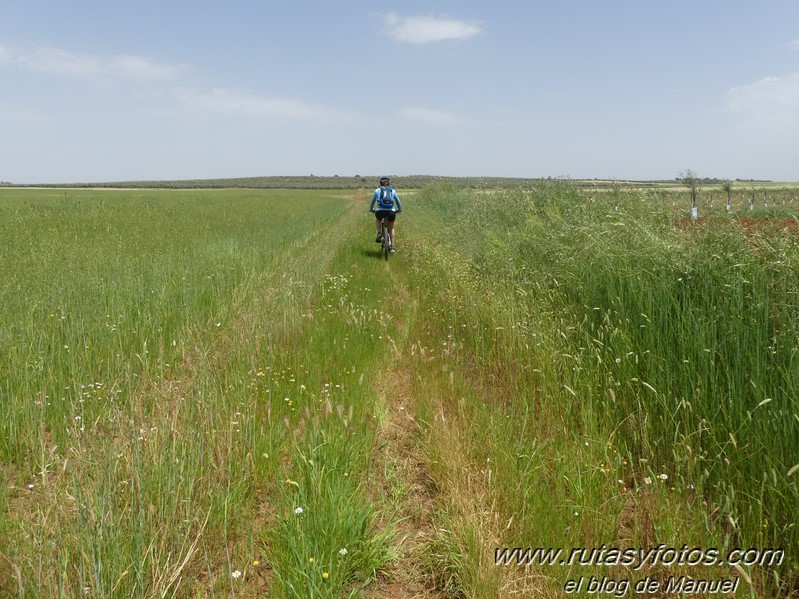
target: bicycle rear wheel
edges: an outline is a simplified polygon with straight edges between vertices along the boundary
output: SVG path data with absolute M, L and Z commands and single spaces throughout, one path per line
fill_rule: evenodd
M 381 228 L 382 234 L 382 252 L 385 260 L 387 261 L 389 256 L 390 250 L 390 238 L 387 224 L 385 220 L 383 220 Z

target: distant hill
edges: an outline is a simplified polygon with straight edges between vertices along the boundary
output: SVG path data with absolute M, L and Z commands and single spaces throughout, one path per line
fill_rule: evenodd
M 140 181 L 100 182 L 84 182 L 57 184 L 38 184 L 22 185 L 22 187 L 40 187 L 125 188 L 207 189 L 220 188 L 287 189 L 342 189 L 373 188 L 379 185 L 380 176 L 311 176 L 274 176 L 216 179 Z M 541 179 L 523 178 L 476 177 L 448 177 L 424 175 L 392 176 L 392 182 L 395 186 L 403 188 L 417 188 L 444 183 L 459 187 L 491 188 L 496 187 L 517 187 L 521 185 L 539 183 Z M 13 185 L 10 183 L 0 183 L 0 185 Z
M 237 188 L 268 189 L 320 189 L 343 190 L 362 188 L 370 189 L 377 186 L 380 176 L 318 176 L 273 176 L 215 179 L 141 181 L 101 182 L 86 182 L 55 184 L 37 184 L 17 185 L 7 182 L 0 182 L 0 186 L 64 188 L 126 188 L 202 189 Z M 419 188 L 439 184 L 445 184 L 461 188 L 512 188 L 537 185 L 544 181 L 567 180 L 581 187 L 608 188 L 617 186 L 656 187 L 681 185 L 679 179 L 640 181 L 624 181 L 605 179 L 531 178 L 499 177 L 453 177 L 426 175 L 412 175 L 410 176 L 391 176 L 392 184 L 399 188 Z M 768 181 L 742 180 L 738 179 L 734 182 L 738 184 L 768 184 Z M 708 185 L 721 183 L 720 179 L 705 178 L 700 183 Z

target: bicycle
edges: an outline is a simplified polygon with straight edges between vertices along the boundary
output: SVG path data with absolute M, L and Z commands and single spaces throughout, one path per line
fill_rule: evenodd
M 387 262 L 390 252 L 391 246 L 391 241 L 388 226 L 388 220 L 385 216 L 381 220 L 381 235 L 382 239 L 381 246 L 381 253 Z

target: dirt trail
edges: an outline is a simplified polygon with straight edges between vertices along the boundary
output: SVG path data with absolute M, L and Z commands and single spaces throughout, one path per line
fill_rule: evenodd
M 392 397 L 380 398 L 388 412 L 386 419 L 378 434 L 378 450 L 374 469 L 377 476 L 377 483 L 387 502 L 397 510 L 395 517 L 400 522 L 396 525 L 397 533 L 395 544 L 396 558 L 368 596 L 374 598 L 431 598 L 440 596 L 433 590 L 425 575 L 424 552 L 426 542 L 432 531 L 432 515 L 434 504 L 434 497 L 430 489 L 424 457 L 420 454 L 419 427 L 415 417 L 415 399 L 406 390 L 410 373 L 406 370 L 387 372 L 387 379 L 393 381 L 397 394 Z
M 435 504 L 435 493 L 423 450 L 420 425 L 417 419 L 417 398 L 413 392 L 412 378 L 414 373 L 410 358 L 407 339 L 414 324 L 418 307 L 409 291 L 392 271 L 392 284 L 395 290 L 393 312 L 396 317 L 390 336 L 395 351 L 386 358 L 388 362 L 384 376 L 380 377 L 376 410 L 378 414 L 378 441 L 372 467 L 375 477 L 373 492 L 395 511 L 394 518 L 397 534 L 394 543 L 395 558 L 365 595 L 372 599 L 430 599 L 444 597 L 434 587 L 425 554 L 429 550 L 427 543 L 434 531 L 433 515 Z

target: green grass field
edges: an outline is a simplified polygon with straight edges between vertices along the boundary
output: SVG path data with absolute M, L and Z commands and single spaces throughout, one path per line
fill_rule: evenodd
M 443 186 L 404 192 L 395 257 L 379 260 L 366 196 L 348 191 L 0 189 L 0 597 L 561 597 L 568 582 L 585 579 L 578 596 L 586 595 L 591 577 L 614 579 L 617 592 L 648 577 L 665 586 L 672 575 L 733 585 L 737 597 L 782 597 L 799 592 L 799 264 L 797 218 L 790 196 L 750 211 L 743 191 L 727 215 L 723 199 L 702 203 L 698 223 L 665 191 L 615 188 L 594 194 L 566 182 L 548 182 L 487 193 Z M 496 548 L 561 548 L 552 564 L 497 565 Z M 647 563 L 614 561 L 612 548 L 652 551 Z M 721 563 L 692 562 L 717 553 Z

